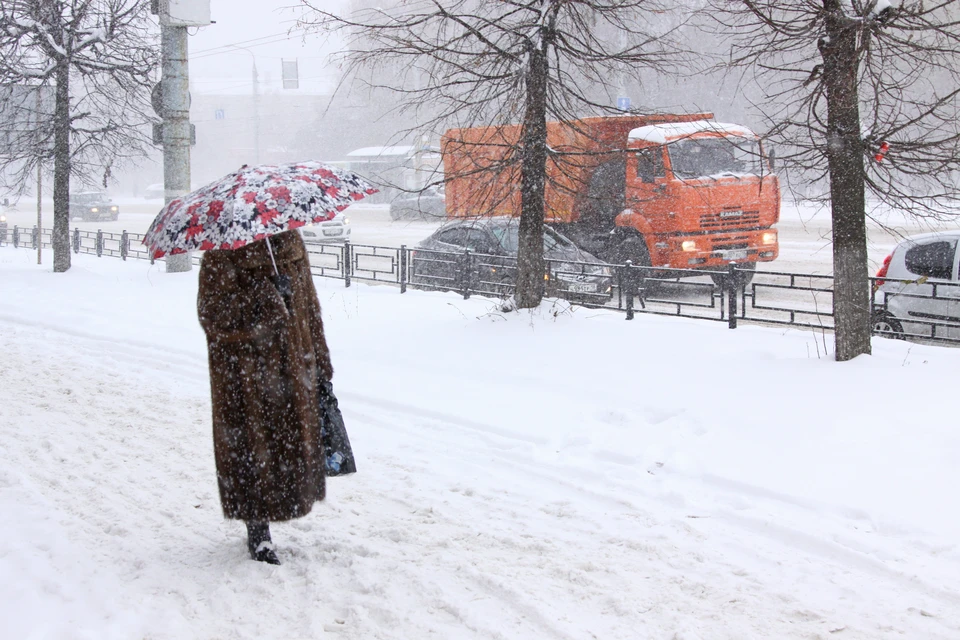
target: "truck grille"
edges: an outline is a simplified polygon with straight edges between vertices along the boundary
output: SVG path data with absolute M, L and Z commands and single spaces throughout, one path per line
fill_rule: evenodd
M 754 227 L 759 225 L 759 211 L 742 211 L 735 209 L 730 210 L 724 210 L 719 212 L 702 215 L 700 219 L 700 227 L 707 230 L 733 228 Z
M 713 245 L 713 250 L 730 250 L 745 249 L 749 247 L 748 242 L 730 242 L 726 243 L 718 243 Z

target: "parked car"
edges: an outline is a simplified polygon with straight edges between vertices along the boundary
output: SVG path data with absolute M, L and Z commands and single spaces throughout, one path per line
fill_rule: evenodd
M 460 289 L 459 271 L 461 266 L 461 255 L 469 251 L 473 254 L 472 265 L 474 272 L 471 288 L 479 292 L 506 295 L 512 292 L 516 280 L 519 226 L 518 219 L 510 217 L 492 217 L 475 219 L 461 219 L 443 225 L 434 233 L 418 244 L 411 258 L 411 282 L 439 289 Z M 611 295 L 613 282 L 611 269 L 597 258 L 579 249 L 568 239 L 550 228 L 544 228 L 544 257 L 550 262 L 546 276 L 549 293 L 576 300 L 598 301 Z
M 155 183 L 146 187 L 144 193 L 144 197 L 148 199 L 164 199 L 165 195 L 164 183 Z
M 873 322 L 874 332 L 901 337 L 907 334 L 924 337 L 960 338 L 960 283 L 958 273 L 960 230 L 916 235 L 899 243 L 891 254 L 885 258 L 878 272 Z
M 349 225 L 349 218 L 341 212 L 336 215 L 333 219 L 309 226 L 300 227 L 300 233 L 305 243 L 310 244 L 333 243 L 341 243 L 349 240 L 351 232 L 351 228 Z
M 70 219 L 80 218 L 85 221 L 96 220 L 117 220 L 119 215 L 119 207 L 112 202 L 105 192 L 100 191 L 72 192 L 69 202 Z
M 392 220 L 424 220 L 441 219 L 446 217 L 445 196 L 443 188 L 429 187 L 423 191 L 394 199 L 390 204 L 390 215 Z

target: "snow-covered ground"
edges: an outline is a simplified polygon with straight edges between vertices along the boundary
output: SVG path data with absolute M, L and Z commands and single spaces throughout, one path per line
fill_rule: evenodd
M 162 266 L 77 255 L 67 275 L 37 265 L 35 252 L 0 247 L 0 637 L 22 639 L 128 638 L 557 639 L 955 639 L 960 637 L 960 432 L 952 385 L 960 368 L 960 350 L 875 339 L 873 356 L 838 365 L 823 353 L 832 340 L 814 333 L 642 316 L 629 323 L 619 313 L 546 305 L 535 313 L 502 314 L 490 301 L 317 280 L 337 372 L 335 383 L 358 458 L 359 474 L 329 480 L 328 499 L 306 518 L 272 527 L 282 567 L 247 560 L 242 525 L 221 518 L 214 476 L 205 343 L 195 313 L 196 273 L 166 274 Z

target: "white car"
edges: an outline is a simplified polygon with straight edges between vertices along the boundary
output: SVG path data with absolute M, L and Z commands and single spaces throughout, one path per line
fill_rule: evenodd
M 341 243 L 350 240 L 351 228 L 349 225 L 349 218 L 341 212 L 330 220 L 315 224 L 298 228 L 305 243 L 309 244 L 332 243 Z
M 156 183 L 148 186 L 144 192 L 144 197 L 148 199 L 165 199 L 165 189 L 163 183 Z
M 906 335 L 918 337 L 960 339 L 960 283 L 958 273 L 960 230 L 915 235 L 902 241 L 884 261 L 877 275 L 873 328 L 876 333 L 902 337 Z

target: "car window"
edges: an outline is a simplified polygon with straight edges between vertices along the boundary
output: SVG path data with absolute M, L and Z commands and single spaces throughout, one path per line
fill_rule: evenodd
M 544 244 L 545 250 L 551 250 L 559 248 L 564 248 L 568 249 L 573 247 L 572 243 L 558 233 L 547 227 L 544 227 Z
M 516 226 L 493 226 L 491 229 L 492 234 L 499 243 L 502 249 L 508 254 L 515 254 L 518 250 L 518 235 Z
M 489 254 L 494 252 L 496 247 L 492 238 L 484 230 L 473 228 L 468 229 L 464 229 L 464 238 L 463 245 L 468 249 L 475 252 Z
M 100 202 L 105 199 L 105 195 L 101 193 L 94 193 L 87 192 L 81 193 L 74 194 L 73 198 L 74 202 L 82 204 L 92 204 Z
M 941 279 L 952 279 L 954 258 L 957 240 L 944 240 L 919 244 L 908 249 L 904 258 L 906 267 L 910 272 L 919 276 Z
M 518 234 L 519 228 L 515 223 L 510 225 L 492 227 L 491 232 L 504 250 L 509 254 L 516 254 L 518 251 L 519 241 Z M 553 230 L 548 227 L 544 227 L 544 250 L 549 252 L 559 248 L 564 249 L 569 249 L 573 247 L 571 242 Z
M 459 228 L 450 229 L 440 232 L 437 237 L 437 241 L 457 246 L 463 246 L 464 242 L 464 229 L 457 227 Z

